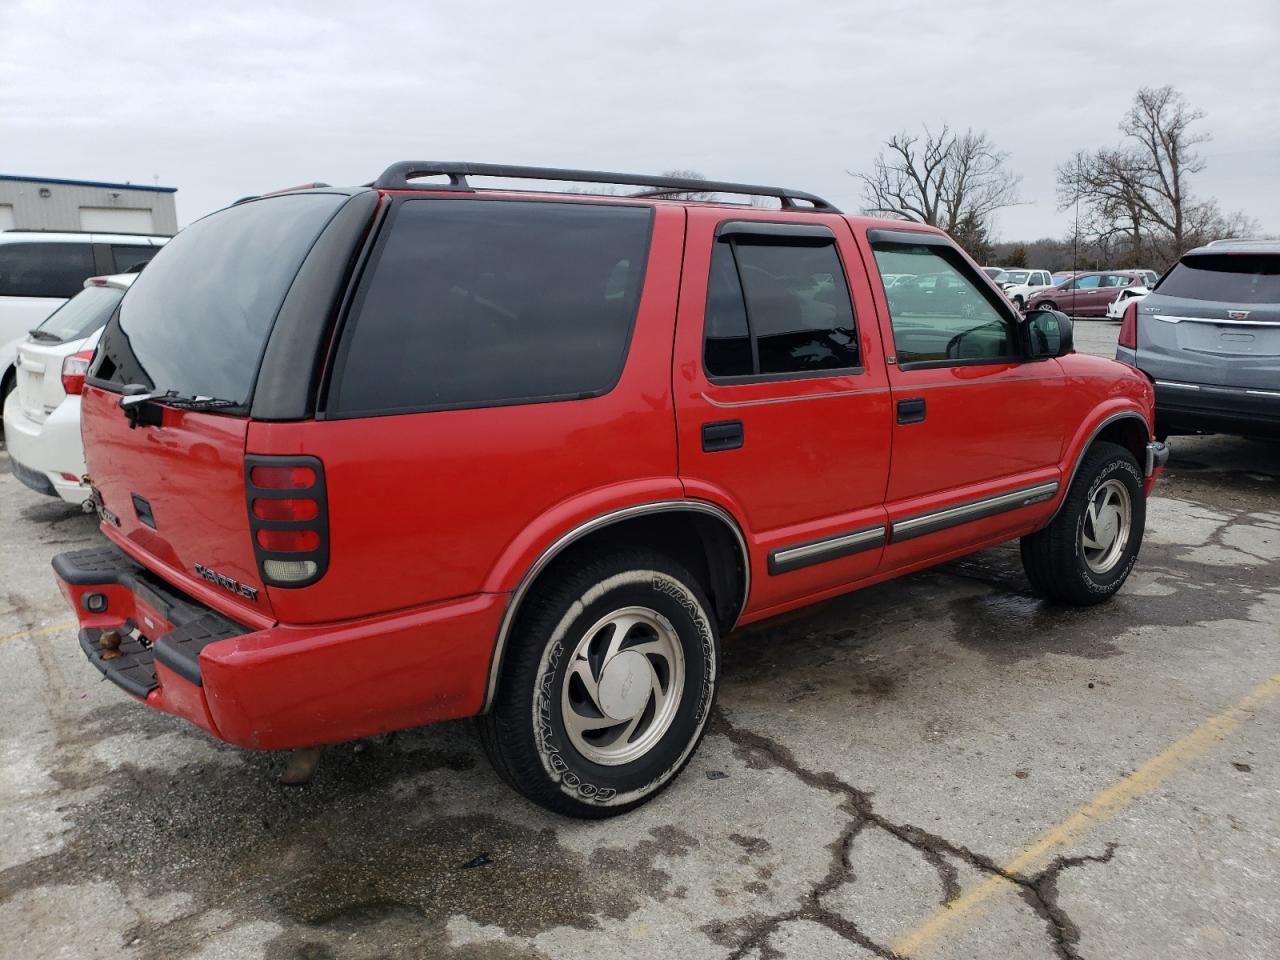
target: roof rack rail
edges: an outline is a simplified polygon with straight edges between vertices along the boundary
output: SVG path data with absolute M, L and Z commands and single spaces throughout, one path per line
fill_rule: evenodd
M 639 196 L 659 196 L 682 192 L 724 193 L 777 198 L 784 209 L 810 209 L 821 212 L 840 213 L 837 208 L 822 198 L 810 193 L 778 187 L 674 177 L 572 169 L 480 163 L 433 161 L 402 161 L 391 165 L 370 185 L 379 189 L 397 190 L 410 189 L 409 180 L 425 176 L 446 176 L 450 180 L 445 189 L 472 189 L 466 178 L 471 176 L 554 181 L 577 183 L 600 183 L 653 188 Z M 796 201 L 807 203 L 809 207 L 799 205 Z
M 144 232 L 109 229 L 96 230 L 68 229 L 36 227 L 14 227 L 0 230 L 0 233 L 49 233 L 91 235 L 131 236 L 153 238 L 168 238 L 174 235 L 160 231 Z

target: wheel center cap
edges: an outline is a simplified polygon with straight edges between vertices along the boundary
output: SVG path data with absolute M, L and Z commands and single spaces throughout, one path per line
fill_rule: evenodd
M 632 651 L 623 651 L 610 659 L 603 668 L 598 687 L 600 708 L 613 720 L 626 720 L 632 718 L 645 706 L 651 692 L 652 668 L 648 660 L 643 654 Z
M 1104 545 L 1110 545 L 1114 540 L 1118 532 L 1118 519 L 1114 512 L 1109 512 L 1102 517 L 1097 530 L 1097 538 L 1098 542 Z

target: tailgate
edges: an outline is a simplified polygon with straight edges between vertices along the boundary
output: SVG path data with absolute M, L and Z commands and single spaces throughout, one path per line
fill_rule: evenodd
M 1138 366 L 1156 378 L 1182 382 L 1252 389 L 1275 389 L 1280 381 L 1280 306 L 1258 304 L 1238 309 L 1164 297 L 1151 297 L 1139 305 Z
M 100 500 L 104 531 L 152 569 L 180 587 L 215 585 L 225 602 L 220 608 L 234 618 L 237 609 L 270 614 L 269 602 L 259 576 L 252 546 L 244 488 L 244 454 L 248 418 L 163 407 L 161 425 L 132 428 L 119 406 L 120 396 L 88 385 L 82 397 L 82 429 L 89 475 Z

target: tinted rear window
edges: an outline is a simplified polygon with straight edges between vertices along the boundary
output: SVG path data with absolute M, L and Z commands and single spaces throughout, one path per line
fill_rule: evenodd
M 205 396 L 247 404 L 271 326 L 296 273 L 318 234 L 346 197 L 333 194 L 296 194 L 264 199 L 225 209 L 193 224 L 160 249 L 132 286 L 115 322 L 105 331 L 92 376 L 119 384 L 140 384 L 152 391 L 173 390 L 184 396 Z
M 594 396 L 611 389 L 621 372 L 644 277 L 651 217 L 649 207 L 559 202 L 422 199 L 399 204 L 357 298 L 341 349 L 331 407 L 347 415 L 503 404 Z
M 91 243 L 86 242 L 0 243 L 0 296 L 44 298 L 71 298 L 82 289 L 83 282 L 95 273 Z
M 78 340 L 88 336 L 106 324 L 126 291 L 116 287 L 95 287 L 83 289 L 42 322 L 37 329 L 43 333 L 60 341 Z
M 1280 303 L 1280 255 L 1240 254 L 1202 254 L 1186 257 L 1176 264 L 1158 285 L 1158 292 L 1163 295 L 1187 299 L 1239 303 Z

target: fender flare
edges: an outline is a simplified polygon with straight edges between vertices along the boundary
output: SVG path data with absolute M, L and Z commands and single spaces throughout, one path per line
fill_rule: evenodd
M 1059 501 L 1047 523 L 1051 523 L 1062 509 L 1084 457 L 1101 432 L 1110 425 L 1124 419 L 1135 419 L 1140 423 L 1149 443 L 1151 439 L 1151 429 L 1147 419 L 1141 411 L 1131 408 L 1125 408 L 1105 416 L 1092 427 L 1083 443 L 1076 449 L 1070 472 L 1065 475 L 1065 480 L 1061 488 L 1062 492 Z
M 611 510 L 580 523 L 556 539 L 539 554 L 536 560 L 527 568 L 507 600 L 493 649 L 481 713 L 487 713 L 492 706 L 510 632 L 526 594 L 538 576 L 558 555 L 575 542 L 588 535 L 615 523 L 636 517 L 669 512 L 684 512 L 699 513 L 715 518 L 725 525 L 733 535 L 740 551 L 744 570 L 744 590 L 736 619 L 740 618 L 747 605 L 751 587 L 751 572 L 750 555 L 743 530 L 736 518 L 721 506 L 702 500 L 683 500 L 675 499 L 636 504 Z

